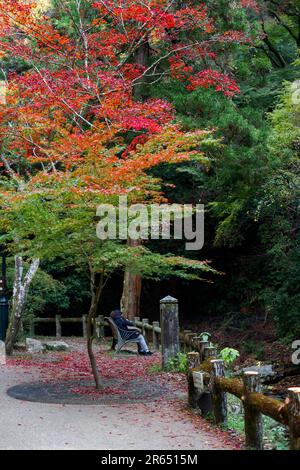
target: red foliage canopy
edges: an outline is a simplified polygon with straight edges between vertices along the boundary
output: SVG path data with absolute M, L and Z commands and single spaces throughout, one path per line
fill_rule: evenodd
M 37 15 L 35 3 L 24 0 L 0 0 L 0 40 L 1 54 L 22 59 L 28 66 L 28 70 L 20 74 L 12 73 L 8 75 L 7 105 L 0 107 L 0 137 L 6 147 L 12 154 L 21 153 L 36 170 L 51 176 L 101 158 L 112 159 L 116 164 L 120 153 L 125 160 L 130 158 L 136 142 L 136 136 L 143 135 L 143 143 L 152 135 L 159 134 L 174 118 L 174 112 L 170 104 L 160 99 L 137 100 L 135 91 L 137 86 L 144 82 L 148 84 L 171 77 L 184 83 L 188 90 L 211 87 L 229 97 L 239 92 L 239 88 L 230 76 L 214 69 L 213 65 L 220 44 L 247 40 L 241 32 L 234 31 L 218 34 L 206 7 L 203 3 L 187 2 L 179 8 L 171 0 L 153 0 L 146 3 L 140 0 L 110 0 L 86 3 L 75 14 L 66 3 L 64 14 L 69 15 L 70 25 L 63 33 L 48 15 Z M 166 162 L 175 155 L 165 154 Z M 208 69 L 203 66 L 208 61 L 212 64 Z M 149 160 L 146 155 L 145 164 L 149 168 Z

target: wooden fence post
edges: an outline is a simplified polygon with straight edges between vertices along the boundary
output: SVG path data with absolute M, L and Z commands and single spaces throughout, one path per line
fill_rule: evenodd
M 190 352 L 187 354 L 188 368 L 190 370 L 196 368 L 199 364 L 200 366 L 200 354 L 197 352 Z
M 199 336 L 198 334 L 194 334 L 193 343 L 194 351 L 195 349 L 198 353 L 199 351 L 200 358 L 200 362 L 201 362 L 200 345 L 200 341 Z
M 210 342 L 208 341 L 201 340 L 200 342 L 199 340 L 200 354 L 200 359 L 202 363 L 204 360 L 204 351 L 208 346 L 209 348 Z
M 160 301 L 160 315 L 161 333 L 162 355 L 162 366 L 165 367 L 170 359 L 174 358 L 180 351 L 179 328 L 179 319 L 178 304 L 178 300 L 170 296 L 168 296 Z
M 148 341 L 148 330 L 144 326 L 149 324 L 149 319 L 147 318 L 143 318 L 142 321 L 142 334 Z
M 193 333 L 191 332 L 193 331 L 188 329 L 183 331 L 183 339 L 181 344 L 182 344 L 184 352 L 187 353 L 189 350 L 190 349 L 186 342 L 186 335 L 190 334 L 188 333 Z
M 35 325 L 34 318 L 31 318 L 29 324 L 29 334 L 31 338 L 34 338 L 35 334 Z
M 57 338 L 61 338 L 61 315 L 56 315 L 55 319 L 56 327 L 56 336 Z
M 157 321 L 153 321 L 153 330 L 152 334 L 153 338 L 153 346 L 155 350 L 159 350 L 160 343 L 159 340 L 159 333 L 157 333 L 154 329 L 159 327 L 159 322 Z
M 217 355 L 217 348 L 212 346 L 207 346 L 209 347 L 205 347 L 203 353 L 203 360 L 216 359 Z
M 193 339 L 198 336 L 195 333 L 191 332 L 190 332 L 185 335 L 187 346 L 187 350 L 193 351 L 193 344 L 194 346 Z
M 83 337 L 86 338 L 87 334 L 87 315 L 83 315 L 82 318 L 82 325 Z
M 262 414 L 256 410 L 247 403 L 247 399 L 249 394 L 257 392 L 259 393 L 261 388 L 260 381 L 260 377 L 258 372 L 252 371 L 248 371 L 243 374 L 244 394 L 244 413 L 245 425 L 246 447 L 259 450 L 263 450 L 263 427 Z
M 188 366 L 187 376 L 188 386 L 188 401 L 189 405 L 193 408 L 197 408 L 197 403 L 199 396 L 199 392 L 197 389 L 196 385 L 199 387 L 199 384 L 203 386 L 203 376 L 200 375 L 196 384 L 194 383 L 194 378 L 193 371 L 200 363 L 200 354 L 197 352 L 191 352 L 187 354 Z M 201 374 L 201 372 L 198 373 Z
M 201 356 L 199 352 L 192 352 L 188 354 L 188 371 L 187 375 L 188 385 L 188 399 L 189 405 L 193 408 L 200 410 L 202 416 L 204 417 L 211 413 L 212 409 L 212 403 L 211 392 L 207 385 L 207 380 L 208 376 L 207 372 L 201 371 Z
M 288 401 L 289 399 L 288 406 L 289 426 L 290 438 L 290 450 L 300 450 L 300 391 L 300 387 L 292 387 L 288 389 Z
M 227 394 L 221 390 L 216 381 L 217 378 L 221 377 L 225 377 L 225 368 L 223 360 L 212 360 L 211 363 L 213 368 L 212 371 L 212 400 L 214 417 L 217 424 L 227 424 Z

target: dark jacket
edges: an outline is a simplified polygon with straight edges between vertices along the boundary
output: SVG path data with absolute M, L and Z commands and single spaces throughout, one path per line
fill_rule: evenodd
M 140 334 L 140 332 L 138 331 L 132 330 L 132 331 L 127 327 L 131 326 L 133 327 L 134 326 L 133 322 L 130 321 L 126 319 L 122 316 L 116 316 L 118 317 L 114 317 L 113 320 L 117 327 L 121 330 L 131 331 L 131 333 L 130 337 L 133 339 L 137 338 Z

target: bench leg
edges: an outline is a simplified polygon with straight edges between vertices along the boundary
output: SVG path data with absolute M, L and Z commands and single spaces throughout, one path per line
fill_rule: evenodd
M 113 351 L 116 349 L 117 341 L 113 336 L 113 338 L 111 348 L 112 352 Z
M 117 343 L 115 349 L 117 353 L 119 353 L 124 345 L 126 343 Z

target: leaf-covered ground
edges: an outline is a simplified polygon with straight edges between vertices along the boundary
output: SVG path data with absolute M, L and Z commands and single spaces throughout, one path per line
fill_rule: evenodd
M 160 361 L 160 356 L 156 354 L 150 358 L 140 357 L 130 352 L 119 355 L 107 351 L 107 345 L 100 348 L 97 352 L 97 360 L 105 386 L 104 391 L 99 392 L 94 389 L 84 342 L 71 340 L 72 350 L 68 353 L 49 353 L 31 356 L 24 354 L 19 354 L 8 361 L 7 366 L 0 367 L 1 384 L 0 391 L 0 399 L 8 414 L 6 430 L 12 428 L 12 435 L 20 432 L 20 439 L 26 440 L 19 448 L 34 448 L 34 442 L 28 442 L 29 436 L 36 441 L 36 448 L 62 448 L 165 449 L 241 449 L 241 441 L 229 433 L 221 430 L 188 410 L 186 396 L 186 381 L 184 375 L 167 373 L 152 373 L 149 369 Z M 7 390 L 22 385 L 39 384 L 46 388 L 54 385 L 63 384 L 70 395 L 79 398 L 73 405 L 68 405 L 68 401 L 39 403 L 33 403 L 24 399 L 17 400 L 7 395 Z M 0 424 L 0 442 L 10 448 L 9 435 Z M 87 421 L 94 430 L 92 437 L 87 427 Z M 20 427 L 28 434 L 21 433 Z M 49 436 L 44 435 L 47 429 Z
M 154 387 L 158 398 L 173 398 L 179 393 L 185 393 L 186 389 L 185 377 L 181 374 L 154 374 L 150 372 L 151 367 L 160 363 L 160 357 L 158 353 L 150 357 L 141 357 L 131 350 L 118 354 L 111 352 L 104 346 L 98 347 L 95 353 L 98 366 L 104 386 L 104 390 L 96 390 L 93 381 L 90 364 L 85 349 L 85 345 L 80 341 L 73 341 L 71 352 L 31 355 L 20 355 L 8 360 L 7 366 L 20 367 L 29 373 L 33 370 L 38 371 L 40 382 L 51 384 L 55 383 L 62 384 L 69 388 L 70 393 L 82 395 L 95 400 L 100 398 L 109 399 L 116 397 L 120 400 L 126 399 L 147 401 L 152 398 Z M 133 388 L 131 384 L 138 384 Z M 159 386 L 162 390 L 159 395 Z

